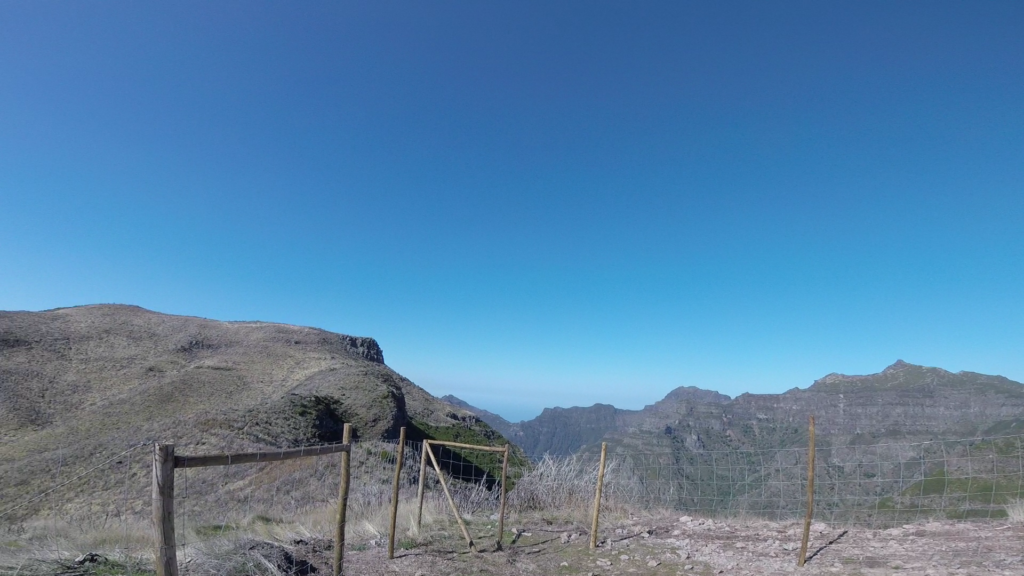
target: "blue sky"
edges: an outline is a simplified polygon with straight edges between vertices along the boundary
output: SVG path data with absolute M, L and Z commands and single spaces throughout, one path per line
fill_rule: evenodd
M 1024 378 L 1024 4 L 1017 2 L 302 2 L 34 2 L 0 2 L 0 310 L 30 310 L 102 302 L 131 303 L 164 312 L 231 320 L 265 319 L 378 338 L 389 365 L 435 394 L 451 393 L 513 419 L 533 416 L 544 406 L 607 403 L 636 409 L 680 385 L 695 385 L 733 395 L 804 387 L 829 372 L 874 373 L 896 360 Z

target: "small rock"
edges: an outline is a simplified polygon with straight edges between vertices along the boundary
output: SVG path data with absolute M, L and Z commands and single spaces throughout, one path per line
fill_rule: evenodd
M 106 559 L 104 557 L 98 554 L 94 553 L 87 553 L 82 555 L 75 559 L 74 564 L 80 566 L 85 564 L 98 563 L 103 561 Z
M 601 558 L 596 561 L 597 566 L 603 566 L 605 567 L 613 565 L 611 561 L 607 559 Z
M 567 567 L 569 566 L 568 562 L 564 562 L 564 561 L 560 563 L 561 568 L 562 567 Z
M 679 518 L 679 523 L 687 523 L 691 521 L 693 519 L 689 516 L 684 516 Z
M 560 542 L 563 544 L 567 544 L 571 541 L 571 536 L 567 533 L 562 533 L 560 536 Z
M 694 566 L 690 564 L 688 564 L 684 566 L 684 570 L 693 570 L 694 568 Z
M 647 566 L 650 567 L 656 567 L 660 565 L 660 562 L 652 559 L 647 562 Z
M 627 555 L 622 555 L 618 558 L 623 561 L 627 561 L 631 558 Z

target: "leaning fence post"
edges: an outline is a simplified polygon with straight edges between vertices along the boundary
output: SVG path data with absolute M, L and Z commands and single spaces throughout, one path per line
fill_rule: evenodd
M 390 523 L 388 551 L 388 559 L 394 559 L 394 546 L 399 494 L 401 473 L 403 462 L 406 431 L 406 427 L 401 427 L 400 432 L 397 450 L 397 459 L 393 483 Z
M 416 527 L 417 533 L 421 528 L 421 523 L 424 500 L 425 479 L 426 475 L 427 456 L 428 444 L 427 440 L 423 440 L 422 445 L 418 489 L 418 503 L 416 523 Z
M 174 444 L 162 444 L 156 443 L 154 447 L 152 501 L 153 499 L 153 518 L 157 544 L 156 559 L 156 571 L 158 576 L 178 576 L 174 524 Z
M 805 564 L 809 540 L 809 535 L 813 512 L 814 479 L 815 459 L 815 427 L 814 416 L 811 414 L 809 428 L 808 467 L 807 494 L 807 507 L 805 519 L 801 546 L 798 559 L 798 566 L 802 567 Z
M 351 449 L 341 453 L 341 468 L 339 490 L 339 499 L 335 535 L 335 544 L 333 564 L 334 576 L 340 576 L 343 572 L 343 566 L 347 503 L 349 491 Z M 351 446 L 351 426 L 348 422 L 343 427 L 342 443 Z
M 457 521 L 463 535 L 466 540 L 471 551 L 476 551 L 475 545 L 471 537 L 448 487 L 442 471 L 433 453 L 428 449 L 427 453 L 438 476 L 438 479 L 452 511 Z M 428 443 L 425 440 L 425 445 Z
M 504 448 L 502 469 L 501 476 L 501 488 L 498 532 L 497 547 L 498 551 L 502 549 L 502 543 L 504 532 L 504 523 L 506 507 L 507 485 L 506 487 L 509 455 L 510 450 L 507 442 Z
M 597 546 L 598 521 L 603 487 L 606 457 L 607 443 L 602 442 L 600 461 L 597 482 L 596 492 L 594 504 L 592 525 L 590 541 L 590 548 L 594 550 Z

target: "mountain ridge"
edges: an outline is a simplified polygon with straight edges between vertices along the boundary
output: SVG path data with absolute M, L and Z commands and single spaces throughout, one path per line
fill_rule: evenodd
M 679 387 L 640 410 L 624 410 L 603 403 L 588 407 L 546 408 L 536 418 L 513 424 L 498 420 L 490 421 L 491 415 L 463 402 L 463 407 L 481 417 L 508 438 L 513 439 L 534 459 L 546 454 L 563 455 L 592 450 L 604 440 L 617 447 L 642 445 L 649 448 L 697 450 L 799 446 L 805 440 L 807 416 L 816 415 L 818 432 L 827 436 L 828 442 L 842 444 L 890 441 L 924 441 L 942 438 L 969 437 L 999 431 L 1024 432 L 1024 385 L 1007 378 L 966 371 L 954 373 L 941 368 L 921 366 L 898 360 L 877 373 L 864 375 L 827 374 L 806 388 L 796 387 L 779 394 L 741 394 L 735 398 L 694 387 Z

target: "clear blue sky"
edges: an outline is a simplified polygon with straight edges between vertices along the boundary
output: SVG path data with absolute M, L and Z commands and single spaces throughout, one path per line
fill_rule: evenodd
M 265 319 L 378 338 L 390 366 L 437 395 L 451 393 L 516 420 L 547 407 L 607 402 L 632 409 L 653 402 L 678 385 L 696 385 L 733 395 L 804 387 L 829 372 L 871 373 L 896 360 L 1024 378 L 1024 2 L 599 2 L 0 2 L 0 309 L 39 309 L 102 302 L 130 303 L 163 312 L 232 320 Z

